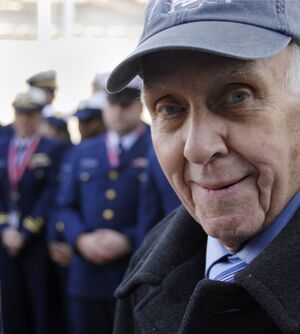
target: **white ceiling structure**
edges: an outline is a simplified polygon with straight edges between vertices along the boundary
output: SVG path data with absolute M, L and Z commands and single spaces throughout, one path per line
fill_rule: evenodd
M 146 0 L 0 0 L 0 39 L 28 40 L 41 39 L 55 39 L 67 37 L 77 37 L 81 38 L 100 37 L 130 37 L 140 34 L 143 18 L 143 13 Z
M 82 99 L 88 97 L 91 92 L 91 83 L 96 72 L 107 72 L 132 51 L 136 44 L 142 31 L 143 15 L 146 0 L 0 0 L 0 90 L 1 94 L 0 105 L 0 122 L 5 124 L 11 122 L 13 118 L 13 111 L 11 104 L 16 94 L 26 88 L 25 81 L 29 76 L 42 70 L 55 69 L 58 74 L 58 90 L 54 105 L 54 109 L 65 114 L 70 114 Z M 71 136 L 76 141 L 76 126 L 72 126 Z

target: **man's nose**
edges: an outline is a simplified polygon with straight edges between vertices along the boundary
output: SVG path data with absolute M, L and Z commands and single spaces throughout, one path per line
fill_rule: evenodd
M 203 165 L 207 164 L 217 157 L 227 156 L 229 150 L 226 143 L 226 127 L 222 119 L 215 115 L 208 114 L 202 117 L 195 117 L 188 120 L 184 132 L 184 155 L 187 160 L 194 163 Z

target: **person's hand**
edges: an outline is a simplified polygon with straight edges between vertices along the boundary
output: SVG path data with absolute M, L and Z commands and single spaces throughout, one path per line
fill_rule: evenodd
M 9 255 L 14 256 L 15 256 L 19 253 L 22 248 L 24 244 L 24 236 L 18 231 L 12 228 L 8 228 L 3 231 L 2 238 L 2 243 L 4 247 L 7 251 Z
M 128 254 L 132 249 L 131 243 L 129 239 L 124 235 L 117 231 L 110 229 L 100 229 L 95 232 L 98 240 L 99 246 L 101 249 L 102 255 L 108 263 L 109 262 L 115 260 Z
M 76 247 L 82 256 L 88 260 L 89 261 L 95 264 L 102 264 L 106 262 L 106 260 L 102 253 L 103 253 L 103 251 L 98 239 L 97 232 L 91 232 L 89 233 L 84 233 L 79 236 L 76 241 Z
M 48 248 L 50 256 L 51 259 L 55 262 L 61 266 L 65 267 L 69 266 L 72 256 L 72 249 L 69 244 L 59 241 L 50 241 L 48 244 Z
M 129 239 L 125 236 L 118 232 L 114 230 L 108 229 L 100 229 L 90 233 L 86 233 L 79 236 L 76 242 L 76 246 L 80 253 L 88 260 L 93 263 L 98 264 L 104 264 L 110 262 L 119 258 L 127 254 L 131 251 L 131 245 Z

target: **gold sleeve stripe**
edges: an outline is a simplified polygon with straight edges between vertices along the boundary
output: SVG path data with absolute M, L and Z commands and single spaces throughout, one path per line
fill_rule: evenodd
M 9 216 L 7 215 L 9 214 L 1 213 L 0 214 L 0 225 L 2 225 L 8 223 Z
M 36 218 L 30 217 L 26 217 L 25 219 L 24 217 L 23 224 L 24 228 L 25 228 L 29 231 L 33 233 L 39 233 L 44 223 L 43 219 L 41 217 L 34 219 Z

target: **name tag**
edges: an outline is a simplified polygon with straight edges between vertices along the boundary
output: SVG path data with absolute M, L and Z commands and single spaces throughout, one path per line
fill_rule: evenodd
M 144 157 L 138 157 L 140 158 L 133 159 L 130 163 L 131 166 L 137 168 L 144 168 L 148 166 L 148 159 Z
M 35 153 L 37 154 L 33 154 L 28 164 L 28 168 L 30 169 L 34 169 L 38 167 L 49 167 L 47 166 L 51 165 L 51 160 L 49 156 L 47 154 L 43 153 Z
M 99 166 L 99 161 L 96 159 L 89 158 L 85 158 L 85 159 L 80 160 L 80 167 L 83 168 L 98 168 Z

